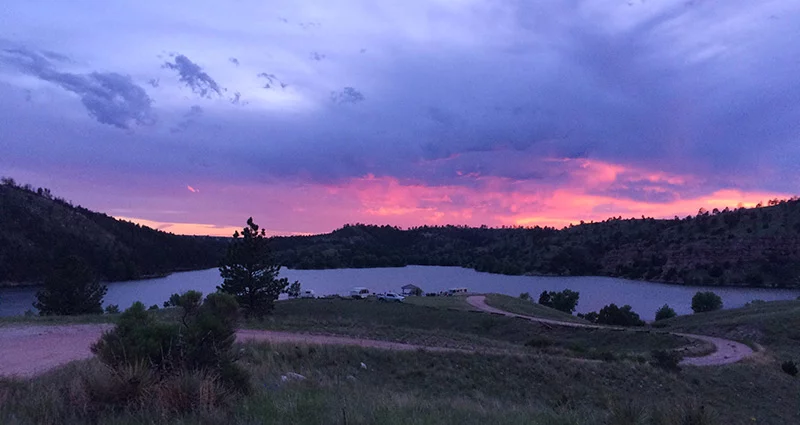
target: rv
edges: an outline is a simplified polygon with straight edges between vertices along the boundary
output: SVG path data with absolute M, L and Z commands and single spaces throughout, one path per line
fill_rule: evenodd
M 354 287 L 350 292 L 350 296 L 355 299 L 366 299 L 370 294 L 370 292 L 368 288 L 362 287 Z
M 316 298 L 315 292 L 312 290 L 303 290 L 300 295 L 300 298 L 312 298 L 310 299 Z
M 447 290 L 447 295 L 453 295 L 464 294 L 468 293 L 467 288 L 461 287 L 454 287 L 456 288 L 451 288 Z

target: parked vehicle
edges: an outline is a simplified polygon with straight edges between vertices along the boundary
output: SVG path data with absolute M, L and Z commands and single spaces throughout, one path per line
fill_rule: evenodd
M 355 299 L 365 299 L 370 295 L 370 291 L 368 288 L 362 287 L 354 287 L 350 292 L 350 296 Z
M 315 292 L 312 290 L 303 290 L 300 295 L 300 298 L 309 298 L 311 299 L 316 298 Z
M 377 297 L 379 301 L 384 301 L 403 302 L 403 301 L 405 297 L 401 295 L 397 294 L 393 292 L 388 292 L 384 294 L 377 294 L 379 295 Z
M 454 287 L 456 288 L 452 288 L 448 289 L 447 294 L 450 295 L 465 294 L 468 292 L 467 288 L 463 287 Z

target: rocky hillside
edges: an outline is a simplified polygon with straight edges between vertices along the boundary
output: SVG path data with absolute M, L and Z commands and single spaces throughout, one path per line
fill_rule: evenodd
M 454 226 L 413 228 L 404 230 L 388 226 L 348 225 L 327 235 L 277 238 L 275 246 L 284 265 L 295 268 L 323 268 L 401 266 L 410 264 L 460 266 L 488 272 L 510 274 L 576 275 L 602 275 L 683 284 L 734 285 L 777 287 L 800 287 L 800 201 L 793 199 L 785 201 L 772 200 L 766 206 L 750 209 L 701 211 L 695 216 L 665 220 L 649 218 L 631 219 L 614 218 L 598 223 L 588 223 L 559 230 L 551 228 L 474 228 Z
M 78 255 L 89 263 L 100 278 L 111 281 L 132 279 L 182 270 L 206 268 L 216 266 L 228 242 L 222 238 L 179 236 L 124 221 L 71 204 L 50 194 L 49 190 L 16 185 L 11 179 L 4 179 L 0 187 L 0 286 L 38 283 L 48 273 L 55 259 L 68 255 Z

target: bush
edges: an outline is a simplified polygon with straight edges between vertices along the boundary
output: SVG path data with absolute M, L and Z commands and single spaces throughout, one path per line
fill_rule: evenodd
M 782 363 L 781 367 L 784 372 L 792 376 L 797 376 L 798 372 L 798 368 L 795 362 L 794 362 L 790 360 Z
M 201 304 L 202 292 L 190 291 L 181 295 L 177 302 L 183 313 L 179 323 L 165 323 L 155 320 L 154 316 L 148 313 L 141 302 L 136 302 L 120 316 L 116 328 L 103 335 L 99 341 L 92 346 L 92 352 L 115 372 L 139 365 L 145 365 L 156 374 L 159 382 L 180 374 L 191 372 L 204 373 L 214 377 L 231 391 L 244 392 L 250 388 L 247 373 L 236 364 L 233 349 L 239 307 L 232 295 L 218 293 L 210 294 Z
M 683 358 L 681 354 L 675 351 L 669 350 L 652 350 L 651 355 L 652 359 L 651 364 L 655 367 L 661 368 L 669 371 L 676 372 L 680 371 L 680 367 L 679 365 Z
M 108 305 L 105 309 L 105 313 L 108 314 L 118 314 L 120 313 L 119 306 L 115 304 L 110 304 L 112 305 Z
M 568 289 L 559 292 L 553 291 L 548 292 L 546 291 L 542 292 L 539 299 L 539 304 L 570 314 L 573 313 L 578 303 L 579 297 L 579 293 Z
M 522 300 L 528 301 L 532 299 L 531 298 L 530 293 L 526 292 L 519 294 L 519 298 Z
M 644 326 L 645 322 L 641 320 L 639 315 L 632 311 L 632 307 L 629 305 L 625 305 L 620 308 L 613 303 L 602 308 L 598 314 L 597 317 L 596 323 L 617 326 Z
M 159 308 L 157 304 L 155 304 L 151 305 L 148 309 L 149 311 L 158 310 Z
M 588 321 L 592 323 L 596 323 L 598 322 L 598 318 L 599 316 L 597 312 L 588 312 L 590 313 L 582 314 L 578 313 L 577 317 Z
M 181 295 L 177 293 L 173 293 L 168 300 L 163 303 L 163 307 L 166 308 L 173 307 L 177 307 L 180 300 Z
M 691 306 L 694 313 L 708 312 L 718 310 L 722 308 L 723 304 L 722 298 L 713 292 L 707 291 L 709 292 L 697 292 L 693 297 Z
M 676 312 L 666 304 L 658 309 L 655 315 L 655 320 L 658 321 L 667 319 L 672 318 L 677 316 Z

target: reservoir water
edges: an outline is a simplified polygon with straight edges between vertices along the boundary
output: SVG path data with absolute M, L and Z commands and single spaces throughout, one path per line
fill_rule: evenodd
M 581 292 L 577 312 L 596 311 L 609 303 L 628 304 L 645 320 L 653 320 L 656 309 L 667 303 L 679 314 L 691 314 L 691 298 L 698 291 L 712 290 L 722 297 L 725 308 L 739 307 L 757 298 L 766 301 L 794 299 L 800 296 L 800 290 L 722 287 L 680 286 L 604 277 L 558 277 L 510 276 L 482 273 L 460 267 L 408 266 L 400 268 L 301 270 L 282 269 L 281 276 L 301 282 L 303 289 L 313 289 L 317 295 L 334 294 L 346 295 L 353 286 L 365 286 L 374 292 L 397 291 L 405 284 L 415 284 L 427 292 L 437 292 L 453 287 L 465 287 L 471 292 L 493 292 L 516 296 L 523 292 L 529 292 L 535 300 L 543 290 L 556 290 L 569 289 Z M 221 280 L 217 269 L 176 273 L 162 278 L 110 283 L 104 304 L 118 304 L 122 310 L 138 300 L 148 305 L 156 304 L 160 306 L 173 293 L 194 289 L 206 293 L 213 292 Z M 0 288 L 0 316 L 20 315 L 32 307 L 38 287 Z

